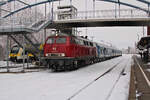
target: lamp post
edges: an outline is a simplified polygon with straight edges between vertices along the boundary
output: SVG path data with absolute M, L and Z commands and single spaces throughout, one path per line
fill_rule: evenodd
M 139 34 L 137 34 L 138 40 L 139 42 Z

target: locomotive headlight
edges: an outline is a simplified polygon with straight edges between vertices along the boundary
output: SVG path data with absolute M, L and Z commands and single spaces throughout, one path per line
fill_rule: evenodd
M 15 56 L 21 56 L 21 54 L 19 53 L 16 55 L 12 55 Z
M 65 55 L 65 53 L 63 53 L 60 55 L 64 57 Z
M 48 54 L 44 55 L 47 56 L 48 56 Z

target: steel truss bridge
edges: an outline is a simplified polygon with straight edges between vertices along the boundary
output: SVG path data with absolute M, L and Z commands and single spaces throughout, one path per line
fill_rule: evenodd
M 93 0 L 94 5 L 96 1 L 101 1 L 106 2 L 115 3 L 119 5 L 119 7 L 118 9 L 106 10 L 97 10 L 93 9 L 92 11 L 78 11 L 74 17 L 65 19 L 63 20 L 59 20 L 57 17 L 60 12 L 59 11 L 55 12 L 53 11 L 53 7 L 51 9 L 51 11 L 49 11 L 51 15 L 45 15 L 45 17 L 43 18 L 41 18 L 33 22 L 32 20 L 32 22 L 29 20 L 22 22 L 23 18 L 19 18 L 19 20 L 17 16 L 14 16 L 18 13 L 27 9 L 31 9 L 32 7 L 44 4 L 49 3 L 49 4 L 57 1 L 58 2 L 60 2 L 60 0 L 43 0 L 39 2 L 33 3 L 32 4 L 21 0 L 6 0 L 0 2 L 0 7 L 1 7 L 7 4 L 15 2 L 19 2 L 23 4 L 24 6 L 17 9 L 13 9 L 13 11 L 9 11 L 1 8 L 1 11 L 8 12 L 2 16 L 1 17 L 0 21 L 3 22 L 0 26 L 0 34 L 4 35 L 5 34 L 9 34 L 14 33 L 12 34 L 27 33 L 31 33 L 40 31 L 41 29 L 48 28 L 55 28 L 82 27 L 90 27 L 109 26 L 149 26 L 150 18 L 150 13 L 149 9 L 150 3 L 146 0 L 134 0 L 136 1 L 144 3 L 148 5 L 148 7 L 146 8 L 142 8 L 132 4 L 121 2 L 121 0 Z M 131 7 L 131 9 L 120 9 L 120 5 Z M 7 18 L 12 17 L 9 19 Z M 49 5 L 52 6 L 54 6 L 53 5 Z M 73 0 L 69 0 L 71 1 Z
M 143 3 L 148 6 L 144 8 L 139 7 L 135 4 L 126 3 L 121 0 L 92 0 L 93 2 L 93 10 L 89 11 L 77 11 L 75 16 L 70 18 L 67 18 L 62 20 L 58 19 L 58 14 L 61 12 L 57 11 L 54 11 L 53 7 L 55 2 L 59 2 L 59 4 L 61 0 L 41 0 L 37 2 L 37 0 L 34 3 L 29 1 L 25 2 L 25 0 L 4 0 L 0 1 L 0 11 L 4 13 L 0 13 L 0 35 L 7 35 L 7 36 L 12 38 L 17 44 L 24 48 L 24 45 L 23 45 L 12 35 L 17 34 L 23 34 L 24 38 L 29 42 L 30 42 L 32 46 L 38 50 L 37 48 L 31 40 L 26 34 L 38 32 L 43 29 L 49 29 L 47 28 L 54 29 L 72 28 L 75 27 L 94 27 L 115 26 L 150 26 L 150 2 L 146 0 L 134 0 L 137 2 Z M 104 10 L 95 10 L 94 8 L 97 3 L 98 5 L 98 2 L 108 2 L 116 4 L 119 6 L 118 9 Z M 44 4 L 45 4 L 45 16 L 44 16 L 40 18 L 36 19 L 37 15 L 35 15 L 35 21 L 31 20 L 32 16 L 33 8 Z M 29 19 L 27 19 L 23 16 L 16 16 L 23 12 L 26 11 L 28 15 Z M 120 5 L 126 6 L 131 8 L 128 9 L 120 9 Z M 22 5 L 22 6 L 18 8 L 16 7 L 17 3 L 23 4 Z M 47 10 L 47 5 L 49 4 L 49 9 Z M 72 0 L 70 0 L 71 6 L 72 4 Z M 13 8 L 9 6 L 13 4 Z M 9 7 L 8 8 L 10 9 L 3 9 L 5 8 Z M 47 14 L 47 11 L 50 13 Z M 8 58 L 8 54 L 7 52 L 7 56 Z M 8 50 L 8 45 L 7 48 Z

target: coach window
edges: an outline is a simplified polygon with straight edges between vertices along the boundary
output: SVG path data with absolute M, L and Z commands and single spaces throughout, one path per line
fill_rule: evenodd
M 75 39 L 76 44 L 79 44 L 79 40 L 77 39 Z
M 104 55 L 106 55 L 106 48 L 104 48 L 103 51 Z
M 80 40 L 80 44 L 83 45 L 84 45 L 84 44 L 83 40 Z
M 49 44 L 51 44 L 55 42 L 55 39 L 53 38 L 49 38 L 46 43 Z
M 56 43 L 66 43 L 66 38 L 64 37 L 60 37 L 56 38 Z

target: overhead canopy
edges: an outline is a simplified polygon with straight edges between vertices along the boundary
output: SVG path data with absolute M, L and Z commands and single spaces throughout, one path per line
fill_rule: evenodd
M 143 50 L 149 48 L 150 48 L 150 36 L 145 36 L 147 37 L 142 37 L 138 43 L 137 46 L 138 49 Z

